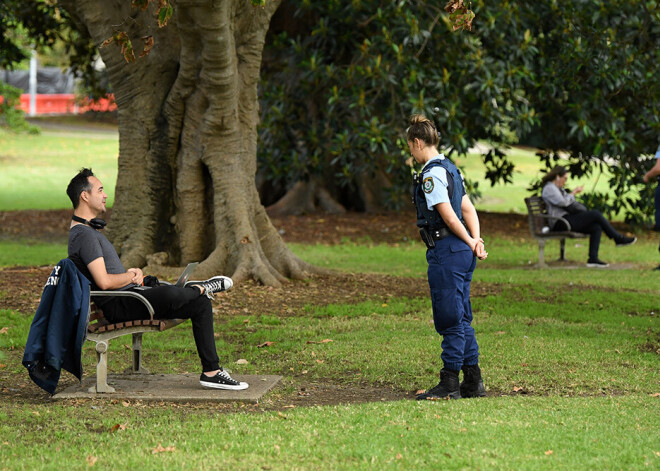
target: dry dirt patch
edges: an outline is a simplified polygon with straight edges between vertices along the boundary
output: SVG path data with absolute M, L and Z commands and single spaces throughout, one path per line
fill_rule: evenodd
M 346 240 L 357 241 L 371 241 L 375 243 L 399 243 L 412 240 L 418 241 L 419 237 L 415 224 L 415 214 L 413 208 L 409 211 L 368 214 L 364 213 L 349 213 L 341 215 L 315 214 L 295 216 L 271 217 L 272 222 L 279 232 L 285 242 L 335 244 Z M 57 242 L 66 242 L 72 210 L 33 210 L 0 212 L 0 238 L 21 239 L 32 239 Z M 482 212 L 479 214 L 483 234 L 496 234 L 521 237 L 528 236 L 528 224 L 526 215 Z M 110 209 L 104 218 L 110 223 L 112 212 Z
M 337 273 L 332 275 L 315 276 L 305 281 L 290 281 L 280 288 L 265 287 L 250 280 L 240 284 L 229 292 L 218 295 L 213 306 L 219 319 L 243 315 L 255 315 L 292 316 L 301 315 L 305 306 L 325 306 L 329 304 L 353 304 L 368 300 L 387 302 L 390 298 L 411 297 L 428 297 L 428 287 L 424 272 L 417 278 L 400 278 L 386 275 Z M 336 244 L 346 240 L 394 244 L 418 239 L 413 212 L 407 213 L 326 215 L 316 215 L 273 218 L 273 223 L 286 242 Z M 294 386 L 295 392 L 284 394 L 274 391 L 259 408 L 285 410 L 289 407 L 366 402 L 412 398 L 414 391 L 366 384 L 337 385 L 335 380 L 307 382 L 301 378 L 289 378 L 284 381 L 285 385 Z M 0 238 L 14 240 L 35 240 L 66 243 L 71 210 L 32 211 L 0 212 Z M 36 311 L 44 284 L 53 267 L 13 267 L 0 270 L 0 290 L 4 295 L 1 308 L 11 309 L 30 315 Z M 33 402 L 46 401 L 47 395 L 29 380 L 27 374 L 18 375 L 9 373 L 6 368 L 0 368 L 0 398 Z M 525 217 L 510 215 L 498 218 L 484 214 L 481 219 L 484 230 L 501 231 L 510 235 L 527 230 Z M 497 287 L 476 284 L 472 288 L 472 296 L 484 296 Z M 6 359 L 7 363 L 20 363 L 23 352 L 9 351 Z M 60 382 L 60 388 L 65 388 L 76 380 L 65 373 Z

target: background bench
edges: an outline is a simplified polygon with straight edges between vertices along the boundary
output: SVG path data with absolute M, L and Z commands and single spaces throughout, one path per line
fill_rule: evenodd
M 121 291 L 91 291 L 91 297 L 122 296 L 134 297 L 144 303 L 150 315 L 150 319 L 128 321 L 112 324 L 104 316 L 102 311 L 94 302 L 90 302 L 89 319 L 87 334 L 87 339 L 96 343 L 95 349 L 97 353 L 96 385 L 88 389 L 89 393 L 102 393 L 115 392 L 115 389 L 107 384 L 107 357 L 110 339 L 132 334 L 132 346 L 133 356 L 132 367 L 124 372 L 133 373 L 148 374 L 149 372 L 142 364 L 142 334 L 146 332 L 160 332 L 182 323 L 185 319 L 154 319 L 154 313 L 153 308 L 146 298 L 135 292 Z
M 571 227 L 567 220 L 563 218 L 550 217 L 547 213 L 545 202 L 540 196 L 533 196 L 524 199 L 527 207 L 531 234 L 538 242 L 539 246 L 539 260 L 538 267 L 547 267 L 544 258 L 544 251 L 546 240 L 551 240 L 555 239 L 560 241 L 560 261 L 565 261 L 565 238 L 586 238 L 587 234 L 570 231 Z M 569 230 L 563 231 L 550 231 L 550 227 L 558 220 L 563 222 Z

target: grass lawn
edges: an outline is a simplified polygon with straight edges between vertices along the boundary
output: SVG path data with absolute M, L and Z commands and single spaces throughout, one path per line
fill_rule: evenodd
M 534 149 L 512 148 L 507 153 L 510 159 L 515 166 L 511 184 L 491 186 L 490 182 L 484 178 L 485 167 L 479 154 L 472 154 L 456 159 L 456 163 L 460 166 L 467 178 L 479 183 L 478 189 L 482 192 L 482 197 L 473 202 L 478 211 L 509 212 L 527 214 L 524 198 L 530 196 L 528 188 L 533 180 L 542 178 L 542 166 L 535 154 Z M 578 179 L 570 177 L 566 187 L 573 188 L 583 184 L 585 192 L 596 192 L 609 193 L 608 181 L 611 176 L 607 173 L 601 174 L 597 172 L 594 178 L 583 177 Z M 623 220 L 623 215 L 615 215 L 614 220 Z
M 10 413 L 1 413 L 0 436 L 21 436 L 10 445 L 0 445 L 5 469 L 57 469 L 65 466 L 69 469 L 214 469 L 227 468 L 243 470 L 344 469 L 658 469 L 657 415 L 639 412 L 657 405 L 657 399 L 626 396 L 587 398 L 531 397 L 500 397 L 482 401 L 402 402 L 323 407 L 261 413 L 221 413 L 187 408 L 138 405 L 103 405 L 75 408 L 70 405 L 13 407 Z
M 489 260 L 480 262 L 474 278 L 473 308 L 488 399 L 414 402 L 414 391 L 434 386 L 440 366 L 440 339 L 432 326 L 430 301 L 426 295 L 354 302 L 349 299 L 325 305 L 308 304 L 289 312 L 247 311 L 229 315 L 216 303 L 216 343 L 222 364 L 238 374 L 281 374 L 285 379 L 260 405 L 174 404 L 98 399 L 51 402 L 44 393 L 27 393 L 25 368 L 20 364 L 33 313 L 5 309 L 9 293 L 0 291 L 0 469 L 273 469 L 660 469 L 660 330 L 658 326 L 660 273 L 649 270 L 657 264 L 657 240 L 645 233 L 633 247 L 618 249 L 604 239 L 600 257 L 616 265 L 618 269 L 533 269 L 539 246 L 528 238 L 486 235 Z M 40 136 L 15 136 L 0 132 L 0 210 L 69 208 L 63 188 L 80 166 L 92 165 L 112 195 L 116 176 L 117 136 L 48 131 Z M 344 243 L 337 246 L 290 244 L 293 251 L 305 261 L 345 272 L 393 275 L 393 282 L 425 277 L 424 250 L 419 243 L 388 245 Z M 196 372 L 199 368 L 189 322 L 174 329 L 144 338 L 144 362 L 159 373 Z M 399 400 L 294 407 L 290 405 L 308 383 L 358 390 L 365 386 Z M 0 267 L 52 265 L 66 255 L 66 245 L 0 240 Z M 482 209 L 520 211 L 526 185 L 538 169 L 529 153 L 513 156 L 522 164 L 514 186 L 485 192 Z M 127 340 L 110 343 L 109 371 L 122 371 L 131 360 Z M 566 244 L 569 260 L 586 261 L 587 241 Z M 85 375 L 94 375 L 95 352 L 89 341 L 82 352 Z M 549 243 L 545 255 L 551 260 L 558 252 L 558 243 Z M 287 289 L 292 293 L 306 282 L 293 282 Z M 307 341 L 331 338 L 332 342 L 320 344 Z M 275 342 L 268 348 L 256 347 L 266 341 Z M 248 364 L 236 365 L 237 358 L 248 359 Z
M 657 280 L 635 268 L 619 270 L 534 270 L 481 263 L 473 282 L 488 294 L 473 298 L 475 324 L 482 354 L 481 363 L 490 397 L 486 399 L 418 403 L 411 400 L 295 408 L 285 406 L 305 381 L 360 387 L 365 384 L 385 390 L 415 391 L 436 384 L 441 343 L 430 322 L 430 301 L 426 298 L 394 298 L 386 303 L 368 301 L 356 304 L 310 305 L 285 317 L 265 312 L 228 317 L 219 312 L 217 345 L 223 362 L 239 374 L 282 374 L 286 380 L 257 407 L 154 404 L 101 400 L 52 403 L 39 397 L 0 403 L 0 452 L 5 469 L 116 467 L 211 469 L 229 466 L 239 469 L 355 469 L 379 467 L 390 469 L 487 469 L 652 469 L 660 467 L 659 380 L 660 331 L 657 325 Z M 294 251 L 309 261 L 324 260 L 339 270 L 358 271 L 361 262 L 371 271 L 383 270 L 383 256 L 393 261 L 386 272 L 396 276 L 419 276 L 423 271 L 423 251 L 416 247 L 392 247 L 344 244 L 337 247 L 293 245 Z M 197 359 L 190 352 L 191 327 L 187 324 L 155 336 L 144 336 L 145 362 L 163 372 L 197 371 Z M 8 327 L 0 339 L 2 375 L 25 375 L 20 359 L 32 314 L 0 310 L 0 327 Z M 130 351 L 117 341 L 111 346 L 110 371 L 120 371 L 129 361 Z M 93 374 L 93 347 L 86 344 L 83 358 L 87 374 Z M 331 338 L 331 344 L 307 344 L 308 339 Z M 630 264 L 638 257 L 633 247 L 628 250 Z M 267 349 L 255 347 L 267 340 L 275 343 Z M 248 365 L 235 365 L 236 358 L 247 358 Z M 496 243 L 516 245 L 505 239 Z
M 109 196 L 106 206 L 111 207 L 114 200 L 114 191 L 117 175 L 118 135 L 113 133 L 88 131 L 80 132 L 45 130 L 39 135 L 13 134 L 1 128 L 0 129 L 0 211 L 31 209 L 56 209 L 71 208 L 71 203 L 66 194 L 66 185 L 81 167 L 91 167 L 104 183 L 105 190 Z
M 58 261 L 67 256 L 67 244 L 63 243 L 55 243 L 51 244 L 45 243 L 6 241 L 0 240 L 0 267 L 13 266 L 32 266 L 55 265 Z

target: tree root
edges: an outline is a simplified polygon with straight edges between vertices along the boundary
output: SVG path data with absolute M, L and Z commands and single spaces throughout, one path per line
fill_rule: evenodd
M 330 214 L 342 214 L 346 212 L 345 208 L 333 198 L 324 186 L 313 180 L 311 181 L 299 181 L 277 202 L 268 208 L 269 213 L 275 216 L 296 215 L 309 214 L 317 211 L 319 208 Z

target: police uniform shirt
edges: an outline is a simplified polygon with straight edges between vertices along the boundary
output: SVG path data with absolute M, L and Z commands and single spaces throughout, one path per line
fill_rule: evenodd
M 451 202 L 448 193 L 448 179 L 446 170 L 443 167 L 438 165 L 432 168 L 428 171 L 424 173 L 424 169 L 421 170 L 424 174 L 422 182 L 422 188 L 424 192 L 428 209 L 433 210 L 435 206 L 440 203 Z M 446 158 L 441 153 L 440 155 L 431 159 L 425 164 L 424 168 L 435 160 L 442 160 Z

